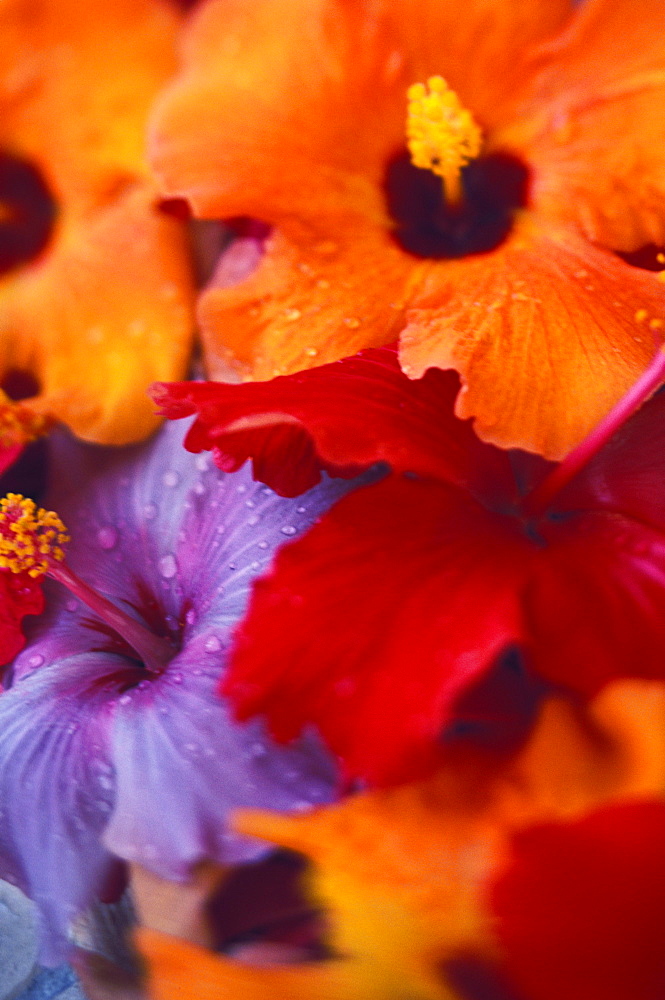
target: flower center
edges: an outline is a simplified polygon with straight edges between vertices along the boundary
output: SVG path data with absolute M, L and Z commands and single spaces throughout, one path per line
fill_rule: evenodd
M 0 275 L 32 260 L 44 249 L 51 235 L 57 211 L 56 204 L 46 183 L 36 167 L 27 161 L 3 151 L 0 155 Z
M 19 494 L 10 493 L 0 501 L 0 570 L 7 570 L 16 574 L 24 572 L 34 578 L 46 575 L 62 584 L 128 643 L 137 653 L 147 670 L 158 673 L 173 657 L 174 651 L 168 641 L 156 635 L 122 609 L 95 591 L 75 574 L 65 563 L 65 548 L 70 540 L 66 527 L 56 513 L 37 507 L 35 503 Z
M 412 84 L 407 93 L 408 105 L 406 130 L 407 144 L 414 166 L 428 169 L 443 179 L 446 200 L 453 205 L 459 204 L 462 198 L 461 170 L 481 153 L 482 134 L 470 111 L 463 107 L 456 93 L 450 89 L 442 76 L 433 76 L 428 79 L 427 86 L 421 83 Z
M 36 440 L 48 431 L 52 423 L 51 419 L 44 415 L 33 411 L 29 406 L 13 400 L 0 388 L 0 448 L 7 449 L 24 445 Z

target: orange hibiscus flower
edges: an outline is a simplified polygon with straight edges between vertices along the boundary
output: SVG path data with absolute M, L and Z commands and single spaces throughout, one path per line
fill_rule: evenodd
M 212 377 L 221 377 L 231 355 L 245 376 L 262 379 L 329 361 L 401 338 L 400 359 L 406 373 L 417 378 L 430 366 L 458 369 L 463 380 L 456 413 L 473 417 L 483 439 L 560 458 L 590 430 L 646 366 L 665 320 L 665 284 L 617 255 L 665 244 L 665 6 L 652 0 L 533 0 L 513 4 L 500 0 L 383 0 L 358 4 L 342 0 L 210 0 L 192 20 L 182 73 L 161 101 L 152 132 L 152 157 L 166 195 L 186 198 L 197 217 L 258 219 L 272 227 L 258 268 L 233 288 L 213 280 L 201 298 L 199 312 Z
M 106 443 L 123 443 L 144 437 L 157 423 L 144 391 L 153 378 L 184 375 L 191 339 L 191 292 L 185 237 L 181 225 L 161 212 L 143 152 L 145 121 L 156 93 L 174 69 L 174 54 L 179 20 L 173 8 L 156 0 L 120 0 L 100 5 L 82 4 L 76 0 L 6 0 L 0 7 L 0 382 L 17 371 L 31 376 L 36 397 L 23 407 L 61 419 L 83 438 Z M 2 397 L 3 436 L 18 447 L 29 436 L 15 432 L 21 413 L 13 413 Z
M 555 1000 L 565 994 L 576 1000 L 656 1000 L 661 997 L 665 967 L 660 916 L 665 899 L 665 866 L 661 844 L 665 826 L 663 735 L 665 689 L 661 683 L 626 681 L 612 684 L 584 711 L 559 698 L 547 699 L 527 744 L 511 760 L 500 759 L 461 741 L 446 765 L 428 781 L 358 795 L 309 815 L 293 817 L 256 813 L 239 817 L 239 829 L 303 853 L 314 863 L 310 889 L 327 910 L 334 959 L 290 968 L 250 968 L 201 948 L 200 920 L 206 884 L 158 887 L 165 905 L 155 906 L 146 892 L 156 888 L 137 881 L 137 900 L 150 929 L 139 930 L 138 942 L 149 963 L 152 1000 L 175 1000 L 185 995 L 201 1000 L 286 998 L 293 1000 L 443 1000 L 474 997 Z M 173 932 L 198 943 L 178 942 Z

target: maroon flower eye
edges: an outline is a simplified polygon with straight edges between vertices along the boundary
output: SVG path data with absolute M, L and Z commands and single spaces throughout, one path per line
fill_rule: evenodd
M 395 222 L 394 237 L 402 248 L 416 257 L 439 259 L 455 258 L 490 252 L 500 245 L 511 232 L 515 210 L 527 206 L 529 171 L 525 164 L 513 156 L 497 153 L 474 160 L 462 170 L 461 181 L 464 197 L 456 206 L 446 201 L 440 178 L 433 173 L 414 166 L 405 150 L 392 159 L 387 168 L 384 186 L 389 212 Z
M 51 236 L 57 212 L 57 205 L 45 180 L 35 165 L 5 151 L 0 154 L 0 275 L 33 260 L 45 249 Z

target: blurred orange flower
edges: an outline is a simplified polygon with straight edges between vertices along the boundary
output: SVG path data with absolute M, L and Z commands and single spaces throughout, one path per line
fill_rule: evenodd
M 185 372 L 191 339 L 191 292 L 185 237 L 180 224 L 161 213 L 143 151 L 146 116 L 156 94 L 174 68 L 178 18 L 170 6 L 157 0 L 122 0 L 96 5 L 67 0 L 5 0 L 0 8 L 0 381 L 16 370 L 33 377 L 38 395 L 24 406 L 64 421 L 81 437 L 104 443 L 123 443 L 144 437 L 157 423 L 144 391 L 153 378 L 177 377 Z
M 527 1000 L 553 1000 L 564 981 L 571 996 L 610 1000 L 655 1000 L 664 972 L 659 918 L 665 898 L 665 868 L 658 843 L 665 826 L 664 779 L 665 686 L 658 682 L 630 681 L 611 684 L 585 712 L 556 697 L 546 702 L 535 730 L 518 756 L 508 760 L 461 743 L 449 763 L 433 779 L 395 789 L 364 793 L 309 815 L 292 817 L 250 812 L 239 817 L 238 829 L 306 854 L 313 861 L 312 893 L 327 909 L 336 959 L 295 968 L 249 968 L 150 929 L 139 930 L 138 942 L 149 963 L 153 1000 L 176 1000 L 185 995 L 204 1000 L 233 996 L 239 1000 L 394 1000 L 407 995 L 415 1000 L 448 1000 L 466 994 L 462 985 L 472 976 L 483 977 L 485 997 L 521 995 Z M 582 938 L 575 949 L 562 949 L 570 914 L 557 924 L 557 893 L 584 913 L 573 921 Z M 539 950 L 540 976 L 523 945 L 529 929 Z M 529 872 L 538 872 L 546 894 L 540 899 L 530 891 Z M 523 897 L 525 912 L 511 913 L 511 888 Z M 556 859 L 559 884 L 547 874 L 548 850 Z M 602 876 L 606 889 L 596 897 L 588 889 Z
M 529 0 L 523 4 L 495 0 L 382 0 L 370 4 L 339 0 L 210 0 L 194 18 L 186 43 L 184 68 L 159 105 L 152 133 L 152 158 L 166 195 L 186 198 L 199 218 L 256 218 L 273 227 L 258 268 L 237 285 L 213 278 L 198 308 L 211 376 L 222 378 L 231 355 L 245 376 L 262 379 L 312 366 L 401 338 L 400 357 L 404 370 L 415 379 L 431 366 L 458 369 L 464 384 L 456 405 L 459 417 L 473 416 L 483 439 L 560 458 L 586 435 L 646 366 L 665 320 L 665 286 L 654 273 L 632 266 L 616 254 L 665 245 L 665 6 L 652 0 Z M 468 108 L 483 137 L 480 154 L 461 171 L 461 203 L 445 199 L 441 178 L 408 162 L 405 128 L 408 88 L 442 74 L 463 120 Z M 476 133 L 458 140 L 473 154 Z

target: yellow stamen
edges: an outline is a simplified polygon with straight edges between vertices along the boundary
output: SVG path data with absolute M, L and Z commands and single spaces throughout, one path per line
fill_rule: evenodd
M 37 507 L 35 503 L 19 494 L 10 493 L 0 501 L 0 569 L 7 569 L 14 573 L 26 572 L 32 577 L 38 577 L 46 573 L 54 561 L 61 562 L 65 558 L 64 547 L 70 540 L 67 530 L 56 513 Z
M 413 84 L 407 92 L 408 108 L 406 132 L 408 146 L 414 166 L 428 169 L 443 178 L 446 197 L 450 203 L 456 204 L 461 200 L 462 192 L 460 177 L 462 168 L 479 155 L 482 142 L 482 133 L 469 111 L 462 106 L 456 93 L 450 89 L 442 76 L 433 76 L 428 79 L 427 85 L 420 83 Z
M 26 404 L 13 401 L 0 389 L 0 448 L 8 448 L 29 443 L 46 433 L 50 428 L 52 421 L 49 417 L 35 412 Z

